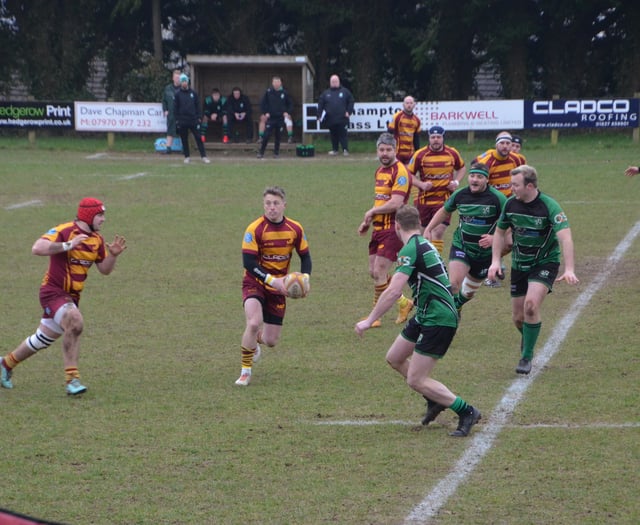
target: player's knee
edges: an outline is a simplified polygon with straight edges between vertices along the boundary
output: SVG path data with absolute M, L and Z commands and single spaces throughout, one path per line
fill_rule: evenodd
M 394 356 L 387 354 L 386 359 L 387 364 L 390 366 L 395 370 L 399 370 L 403 362 L 402 360 L 394 357 Z
M 276 346 L 279 340 L 279 336 L 265 336 L 263 333 L 263 343 L 268 347 L 272 347 Z
M 65 314 L 62 320 L 61 325 L 66 333 L 78 336 L 82 333 L 84 325 L 83 316 L 77 308 L 69 308 Z
M 256 335 L 259 333 L 261 324 L 262 324 L 262 320 L 259 318 L 248 317 L 246 321 L 246 326 L 249 332 L 250 332 Z
M 34 352 L 48 348 L 56 339 L 50 337 L 45 334 L 38 328 L 36 331 L 36 333 L 28 337 L 25 342 L 30 349 Z
M 537 316 L 537 315 L 539 311 L 539 306 L 535 301 L 529 300 L 525 300 L 524 307 L 524 313 L 525 319 L 528 318 Z
M 412 389 L 418 391 L 422 380 L 421 377 L 420 377 L 416 375 L 408 374 L 406 380 L 407 385 Z

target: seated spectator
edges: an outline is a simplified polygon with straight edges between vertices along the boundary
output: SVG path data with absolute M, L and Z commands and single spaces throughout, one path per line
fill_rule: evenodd
M 226 98 L 221 96 L 219 89 L 215 88 L 211 90 L 211 95 L 205 98 L 203 116 L 201 127 L 201 138 L 202 142 L 206 142 L 206 137 L 209 125 L 209 122 L 216 124 L 221 124 L 223 137 L 222 142 L 225 143 L 229 142 L 227 107 L 227 102 Z
M 237 142 L 238 128 L 236 125 L 240 126 L 244 125 L 245 131 L 245 141 L 248 143 L 252 141 L 253 137 L 252 106 L 249 98 L 243 94 L 241 89 L 237 86 L 232 89 L 232 94 L 227 100 L 227 114 L 229 131 L 235 142 Z

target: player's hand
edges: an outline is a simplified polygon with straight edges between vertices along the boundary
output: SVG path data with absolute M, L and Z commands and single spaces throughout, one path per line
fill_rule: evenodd
M 569 284 L 574 285 L 578 284 L 580 282 L 579 280 L 573 271 L 565 271 L 561 276 L 556 279 L 556 282 L 563 281 L 564 281 Z
M 284 285 L 284 277 L 277 277 L 279 278 L 274 278 L 274 280 L 268 285 L 274 289 L 276 289 L 275 290 L 277 294 L 287 296 L 287 291 Z
M 636 175 L 640 172 L 640 167 L 634 166 L 629 166 L 624 172 L 626 176 L 631 177 L 635 176 Z
M 359 321 L 355 326 L 355 331 L 358 336 L 362 337 L 363 333 L 368 329 L 371 327 L 371 323 L 366 318 L 365 320 Z
M 116 257 L 120 255 L 127 247 L 125 238 L 119 235 L 115 235 L 114 241 L 109 244 L 108 242 L 107 247 L 110 254 Z
M 502 274 L 501 264 L 499 263 L 492 263 L 488 270 L 487 279 L 494 281 Z
M 75 249 L 78 245 L 82 244 L 85 240 L 89 238 L 89 236 L 85 234 L 80 234 L 71 239 L 71 248 L 69 249 Z
M 484 249 L 491 248 L 492 245 L 493 235 L 487 234 L 483 234 L 480 238 L 478 242 L 479 246 Z
M 363 235 L 368 231 L 370 224 L 369 224 L 364 221 L 359 225 L 358 230 L 359 235 Z

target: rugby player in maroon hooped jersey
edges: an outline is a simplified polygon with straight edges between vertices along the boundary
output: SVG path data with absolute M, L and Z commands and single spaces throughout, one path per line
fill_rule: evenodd
M 100 200 L 93 198 L 83 198 L 79 204 L 76 220 L 60 224 L 44 234 L 33 244 L 32 254 L 50 257 L 49 267 L 43 279 L 40 289 L 40 301 L 43 308 L 43 315 L 36 332 L 28 337 L 12 352 L 0 359 L 0 383 L 3 388 L 13 389 L 12 371 L 18 364 L 46 348 L 63 335 L 63 359 L 66 383 L 65 390 L 68 395 L 84 394 L 88 388 L 81 383 L 78 370 L 79 348 L 79 339 L 83 330 L 84 320 L 78 307 L 80 296 L 90 267 L 95 263 L 100 273 L 107 275 L 113 271 L 117 258 L 126 248 L 126 238 L 116 235 L 113 243 L 107 244 L 99 232 L 105 220 L 105 206 Z

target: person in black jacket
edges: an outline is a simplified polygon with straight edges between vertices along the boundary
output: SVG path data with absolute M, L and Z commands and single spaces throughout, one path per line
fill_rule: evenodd
M 291 119 L 290 114 L 292 110 L 292 100 L 287 92 L 282 85 L 282 79 L 278 76 L 272 77 L 272 86 L 268 88 L 262 98 L 260 106 L 262 112 L 266 117 L 265 133 L 262 139 L 260 149 L 257 157 L 262 159 L 272 131 L 275 133 L 274 152 L 274 158 L 278 158 L 280 149 L 281 135 L 281 130 L 285 125 L 285 119 Z
M 343 147 L 343 155 L 348 156 L 348 142 L 347 133 L 349 125 L 349 117 L 353 114 L 354 106 L 354 99 L 352 93 L 346 88 L 341 85 L 339 76 L 334 74 L 330 78 L 330 87 L 321 94 L 318 103 L 318 117 L 323 125 L 327 126 L 329 130 L 332 144 L 332 149 L 328 155 L 337 155 L 339 150 L 339 145 Z
M 191 132 L 195 140 L 203 162 L 207 164 L 210 163 L 200 138 L 199 128 L 201 119 L 199 101 L 197 93 L 193 90 L 189 88 L 189 77 L 185 74 L 180 75 L 180 89 L 176 92 L 174 102 L 174 110 L 177 128 L 182 142 L 184 158 L 184 163 L 188 164 L 190 160 L 189 137 L 188 133 Z
M 237 130 L 236 125 L 244 124 L 245 128 L 245 139 L 247 143 L 251 142 L 253 138 L 252 106 L 249 98 L 243 94 L 241 88 L 237 87 L 233 87 L 231 96 L 227 100 L 227 109 L 230 135 L 235 139 Z

